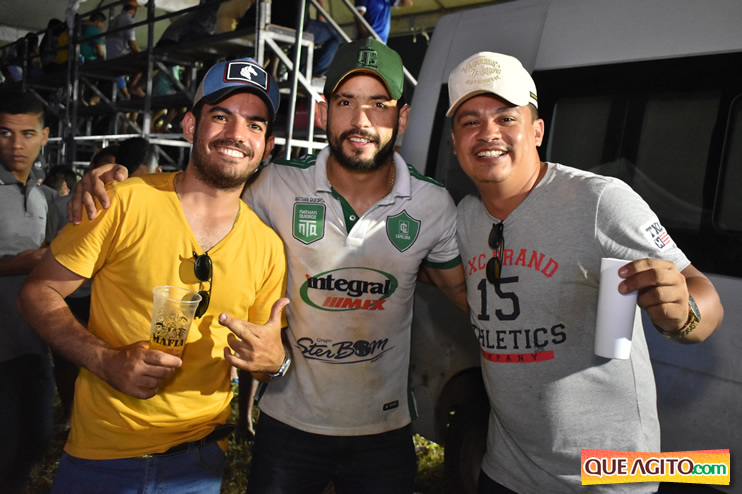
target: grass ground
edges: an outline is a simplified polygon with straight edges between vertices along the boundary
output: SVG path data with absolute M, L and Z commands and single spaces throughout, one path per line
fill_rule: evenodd
M 444 492 L 444 478 L 443 469 L 444 448 L 419 436 L 414 437 L 418 459 L 418 470 L 415 489 L 418 494 L 439 494 Z M 54 439 L 45 457 L 33 471 L 26 490 L 26 494 L 49 494 L 66 435 L 62 424 L 60 408 L 58 403 L 55 412 L 58 425 L 55 430 Z M 236 440 L 233 435 L 230 439 L 230 446 L 227 456 L 227 462 L 221 490 L 222 494 L 244 494 L 247 481 L 247 472 L 251 456 L 251 442 Z M 233 404 L 233 422 L 236 422 L 237 400 L 236 395 Z M 334 492 L 331 486 L 324 494 L 330 494 Z

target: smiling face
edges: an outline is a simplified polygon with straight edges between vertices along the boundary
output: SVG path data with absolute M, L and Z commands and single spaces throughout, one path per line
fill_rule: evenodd
M 25 184 L 34 162 L 48 139 L 49 129 L 43 126 L 43 118 L 41 114 L 27 113 L 16 114 L 0 113 L 0 158 L 5 168 L 14 175 L 16 179 Z
M 232 190 L 243 186 L 247 179 L 267 156 L 273 148 L 274 137 L 267 137 L 268 121 L 269 117 L 266 105 L 259 96 L 246 92 L 240 92 L 232 95 L 213 105 L 204 104 L 200 111 L 198 119 L 191 111 L 184 118 L 183 125 L 185 138 L 193 144 L 191 161 L 202 182 L 219 189 Z
M 488 184 L 511 184 L 518 188 L 526 185 L 539 170 L 540 160 L 537 150 L 543 139 L 544 123 L 542 119 L 535 119 L 529 106 L 515 106 L 493 95 L 477 95 L 461 104 L 452 118 L 452 132 L 454 151 L 463 170 L 478 186 Z
M 407 122 L 409 107 L 398 108 L 398 101 L 392 99 L 383 83 L 375 77 L 368 75 L 355 75 L 346 79 L 333 93 L 328 104 L 320 103 L 320 116 L 325 121 L 332 159 L 345 168 L 356 170 L 375 170 L 389 161 L 393 154 L 396 137 L 404 132 Z

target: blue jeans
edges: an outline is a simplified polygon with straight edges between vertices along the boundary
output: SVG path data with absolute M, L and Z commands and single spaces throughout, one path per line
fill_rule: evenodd
M 305 31 L 314 35 L 315 49 L 313 56 L 313 77 L 320 77 L 326 73 L 340 44 L 340 38 L 328 23 L 310 19 L 307 23 Z
M 110 460 L 90 460 L 78 458 L 63 452 L 52 488 L 52 494 L 66 494 L 74 492 L 80 494 L 145 494 L 166 493 L 219 494 L 223 472 L 225 454 L 216 442 L 211 442 L 199 447 L 191 447 L 185 451 L 168 455 L 158 455 Z
M 246 492 L 253 494 L 320 494 L 332 480 L 337 494 L 409 494 L 413 493 L 417 462 L 410 426 L 380 434 L 360 436 L 330 436 L 314 434 L 298 430 L 261 413 L 257 426 Z
M 0 491 L 4 493 L 21 492 L 24 483 L 33 466 L 45 453 L 53 435 L 53 408 L 55 393 L 55 387 L 49 354 L 27 355 L 0 363 Z

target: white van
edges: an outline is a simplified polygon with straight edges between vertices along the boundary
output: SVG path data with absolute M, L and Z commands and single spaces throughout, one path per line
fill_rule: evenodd
M 476 189 L 461 171 L 452 152 L 449 120 L 444 117 L 448 104 L 447 79 L 451 70 L 466 57 L 483 49 L 517 56 L 534 76 L 539 93 L 539 114 L 546 122 L 547 139 L 541 150 L 543 159 L 622 178 L 643 196 L 696 267 L 708 275 L 720 293 L 726 314 L 722 326 L 703 344 L 686 346 L 664 339 L 644 321 L 657 384 L 663 451 L 730 449 L 734 466 L 736 453 L 742 450 L 742 297 L 742 119 L 742 0 L 518 0 L 455 13 L 441 19 L 436 27 L 419 75 L 402 151 L 407 161 L 447 186 L 456 201 Z M 411 380 L 420 413 L 414 425 L 419 433 L 446 446 L 446 463 L 456 493 L 472 492 L 485 442 L 488 407 L 479 368 L 479 346 L 466 317 L 445 300 L 436 289 L 420 285 L 416 299 Z M 742 492 L 742 470 L 732 467 L 732 486 L 715 488 L 727 492 Z

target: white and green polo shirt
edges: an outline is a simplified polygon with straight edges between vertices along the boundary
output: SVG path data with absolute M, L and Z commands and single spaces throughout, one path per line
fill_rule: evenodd
M 437 268 L 451 268 L 461 263 L 456 240 L 456 209 L 450 195 L 440 184 L 419 174 L 395 152 L 396 180 L 392 192 L 358 217 L 349 205 L 330 185 L 325 171 L 330 148 L 325 148 L 319 154 L 292 161 L 274 163 L 266 167 L 244 195 L 244 199 L 258 215 L 280 235 L 286 245 L 288 268 L 287 296 L 292 302 L 287 308 L 288 335 L 294 358 L 294 367 L 287 376 L 270 384 L 261 399 L 259 408 L 270 416 L 291 426 L 312 433 L 341 436 L 375 434 L 403 427 L 411 421 L 412 413 L 408 390 L 410 338 L 414 293 L 419 269 L 422 262 Z

